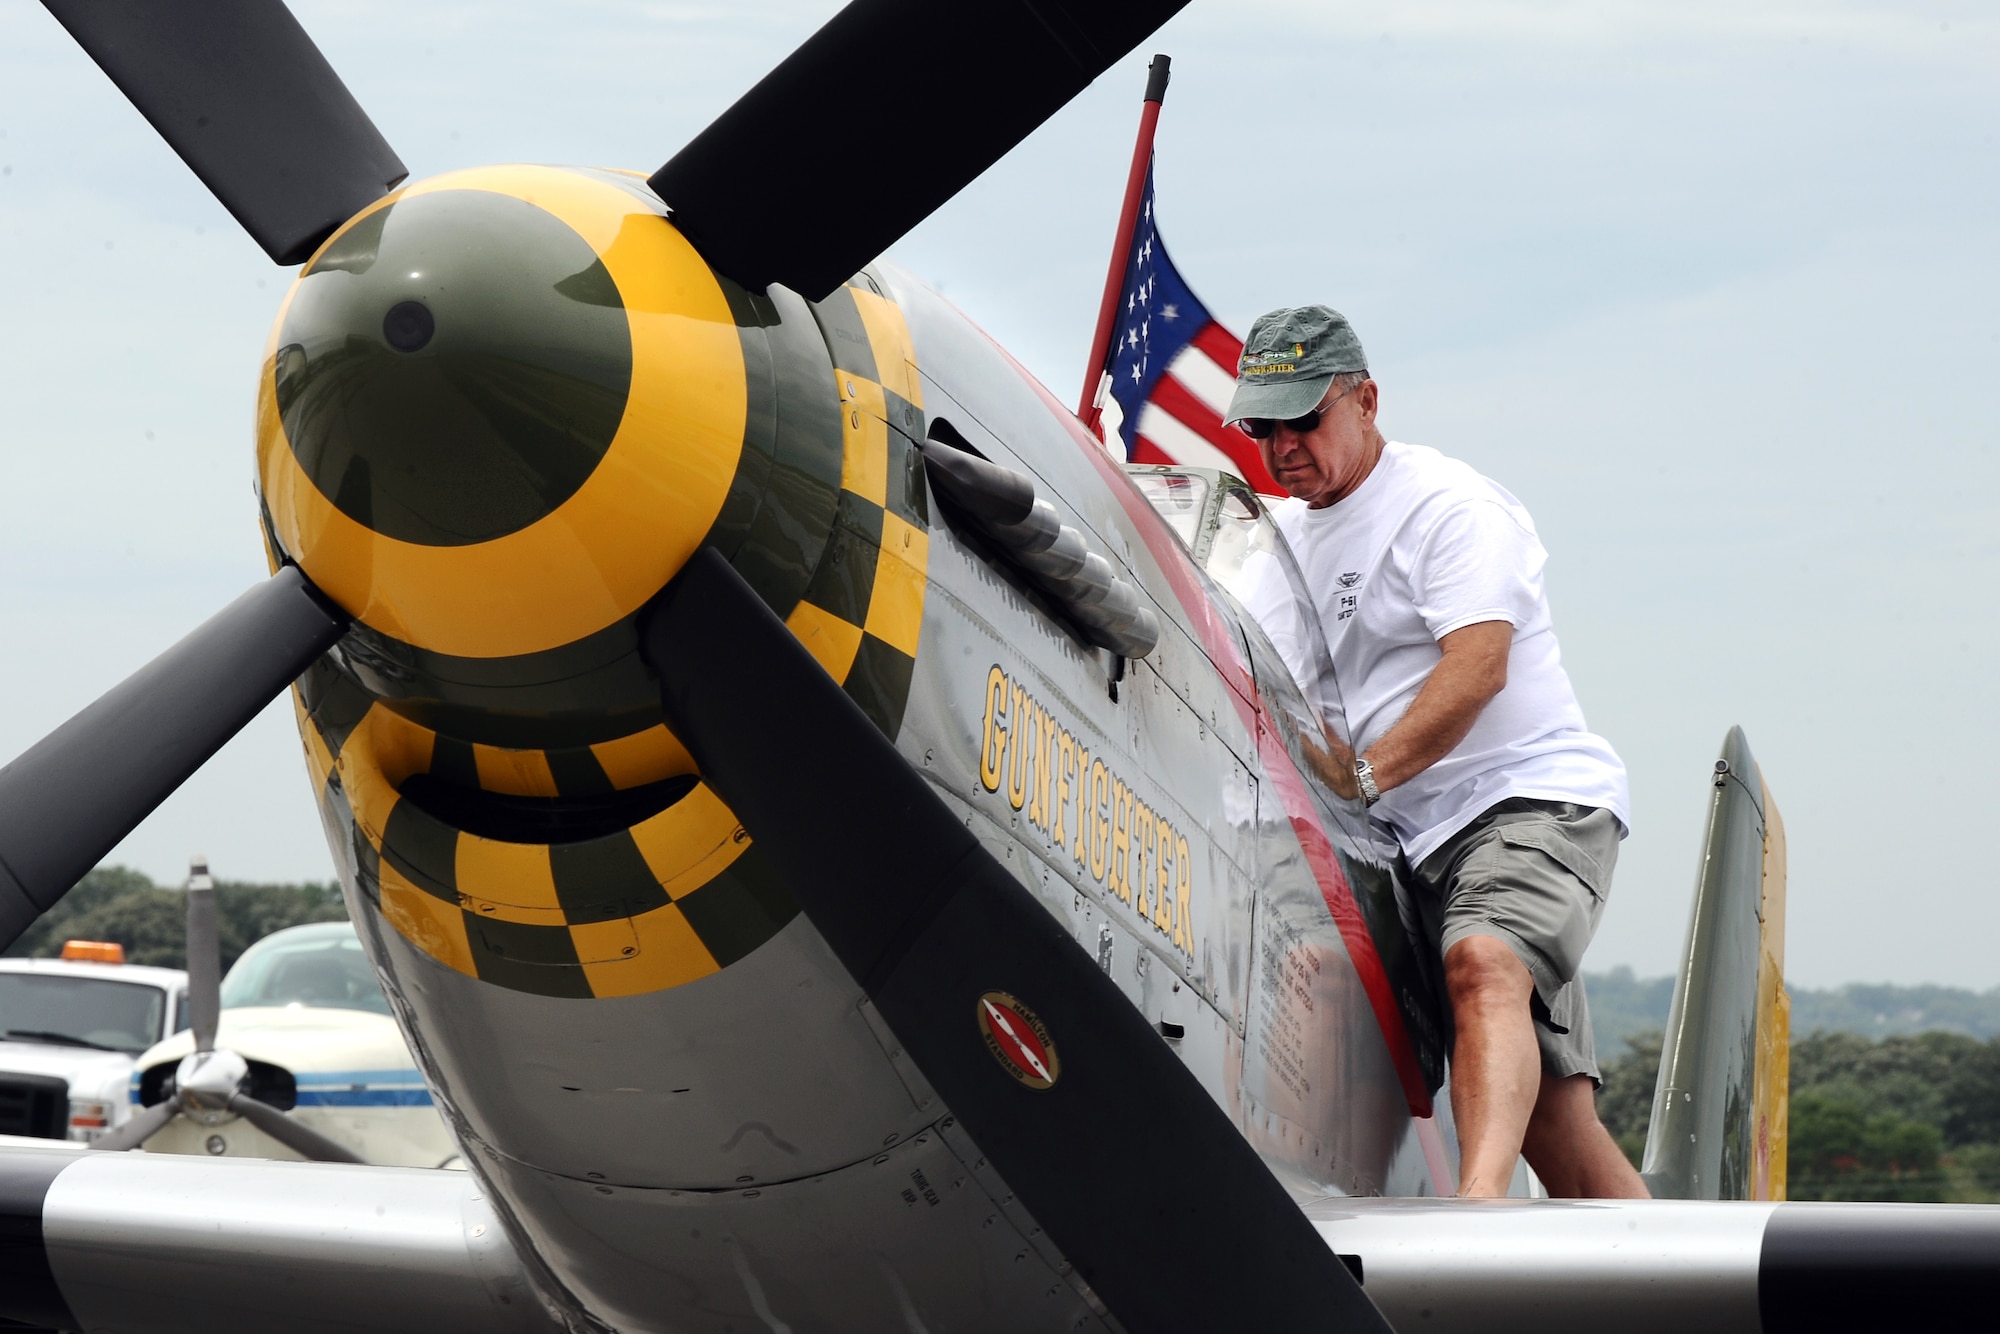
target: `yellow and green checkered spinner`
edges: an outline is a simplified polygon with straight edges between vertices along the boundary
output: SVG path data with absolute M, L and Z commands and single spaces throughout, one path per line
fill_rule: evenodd
M 691 982 L 746 956 L 788 923 L 798 909 L 727 806 L 702 781 L 685 749 L 655 720 L 605 740 L 537 746 L 498 745 L 464 739 L 449 710 L 438 715 L 369 689 L 367 672 L 345 671 L 337 653 L 310 672 L 295 692 L 303 740 L 325 818 L 337 832 L 358 890 L 406 940 L 457 971 L 519 991 L 580 998 L 641 994 Z M 793 605 L 775 607 L 811 653 L 888 734 L 899 730 L 922 628 L 928 561 L 928 516 L 917 441 L 923 434 L 922 400 L 909 335 L 900 311 L 870 273 L 810 309 L 840 416 L 839 476 L 818 555 Z M 404 789 L 437 792 L 441 783 L 485 795 L 504 818 L 508 798 L 549 799 L 581 791 L 653 795 L 652 809 L 628 825 L 561 841 L 531 842 L 525 829 L 460 828 L 437 802 L 411 800 Z M 417 651 L 364 620 L 362 632 L 376 656 Z M 487 657 L 480 670 L 504 679 L 507 659 Z M 282 523 L 273 523 L 273 549 L 289 552 Z M 738 449 L 738 467 L 750 467 L 752 450 Z

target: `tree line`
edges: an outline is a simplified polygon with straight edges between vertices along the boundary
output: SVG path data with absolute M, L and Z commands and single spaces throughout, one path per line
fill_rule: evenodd
M 185 895 L 181 889 L 160 887 L 142 872 L 112 865 L 94 869 L 5 952 L 12 957 L 57 957 L 68 939 L 111 941 L 123 946 L 128 963 L 185 968 Z M 269 884 L 217 880 L 216 888 L 220 950 L 224 972 L 249 945 L 278 929 L 309 922 L 346 920 L 347 912 L 337 883 Z
M 1787 1197 L 1796 1200 L 1851 1200 L 2000 1202 L 2000 1038 L 1983 1040 L 1960 1033 L 1935 1031 L 1873 1039 L 1854 1033 L 1818 1031 L 1791 1043 Z M 1598 1105 L 1601 1118 L 1635 1164 L 1642 1156 L 1660 1059 L 1661 1033 L 1655 1031 L 1631 1036 L 1626 1054 L 1604 1063 Z

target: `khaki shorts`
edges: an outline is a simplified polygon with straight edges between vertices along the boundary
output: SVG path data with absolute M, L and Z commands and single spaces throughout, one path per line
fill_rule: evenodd
M 1420 917 L 1441 958 L 1460 940 L 1473 935 L 1492 936 L 1508 944 L 1532 976 L 1535 990 L 1531 1003 L 1544 1072 L 1557 1078 L 1583 1073 L 1600 1082 L 1586 995 L 1577 969 L 1601 917 L 1619 847 L 1620 829 L 1616 816 L 1606 809 L 1512 797 L 1487 810 L 1414 869 L 1412 889 Z M 1451 1013 L 1447 997 L 1440 997 L 1445 1014 Z

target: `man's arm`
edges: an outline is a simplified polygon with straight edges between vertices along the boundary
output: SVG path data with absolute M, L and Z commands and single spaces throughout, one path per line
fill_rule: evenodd
M 1442 656 L 1405 714 L 1366 752 L 1378 789 L 1385 793 L 1409 780 L 1448 754 L 1468 733 L 1487 703 L 1505 687 L 1514 626 L 1498 620 L 1465 625 L 1437 640 Z

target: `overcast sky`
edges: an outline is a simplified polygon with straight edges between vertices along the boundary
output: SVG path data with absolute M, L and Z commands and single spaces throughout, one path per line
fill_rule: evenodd
M 1684 932 L 1711 762 L 1728 725 L 1744 724 L 1791 831 L 1790 977 L 1809 986 L 1865 979 L 2000 986 L 2000 890 L 1994 870 L 2000 550 L 2000 20 L 1989 3 L 1614 3 L 1200 1 L 895 249 L 1069 400 L 1080 382 L 1149 52 L 1175 57 L 1156 175 L 1163 236 L 1192 287 L 1237 332 L 1267 307 L 1326 300 L 1353 318 L 1384 391 L 1387 430 L 1470 460 L 1528 503 L 1547 543 L 1557 628 L 1587 715 L 1631 769 L 1636 825 L 1589 966 L 1671 972 Z M 4 0 L 0 24 L 0 755 L 15 754 L 262 575 L 251 495 L 251 419 L 258 355 L 285 282 L 37 3 Z M 836 9 L 832 0 L 652 4 L 295 0 L 293 7 L 415 174 L 512 159 L 654 168 Z M 286 703 L 269 711 L 113 854 L 163 881 L 198 849 L 230 879 L 331 876 Z M 848 145 L 858 198 L 895 168 L 895 146 Z

